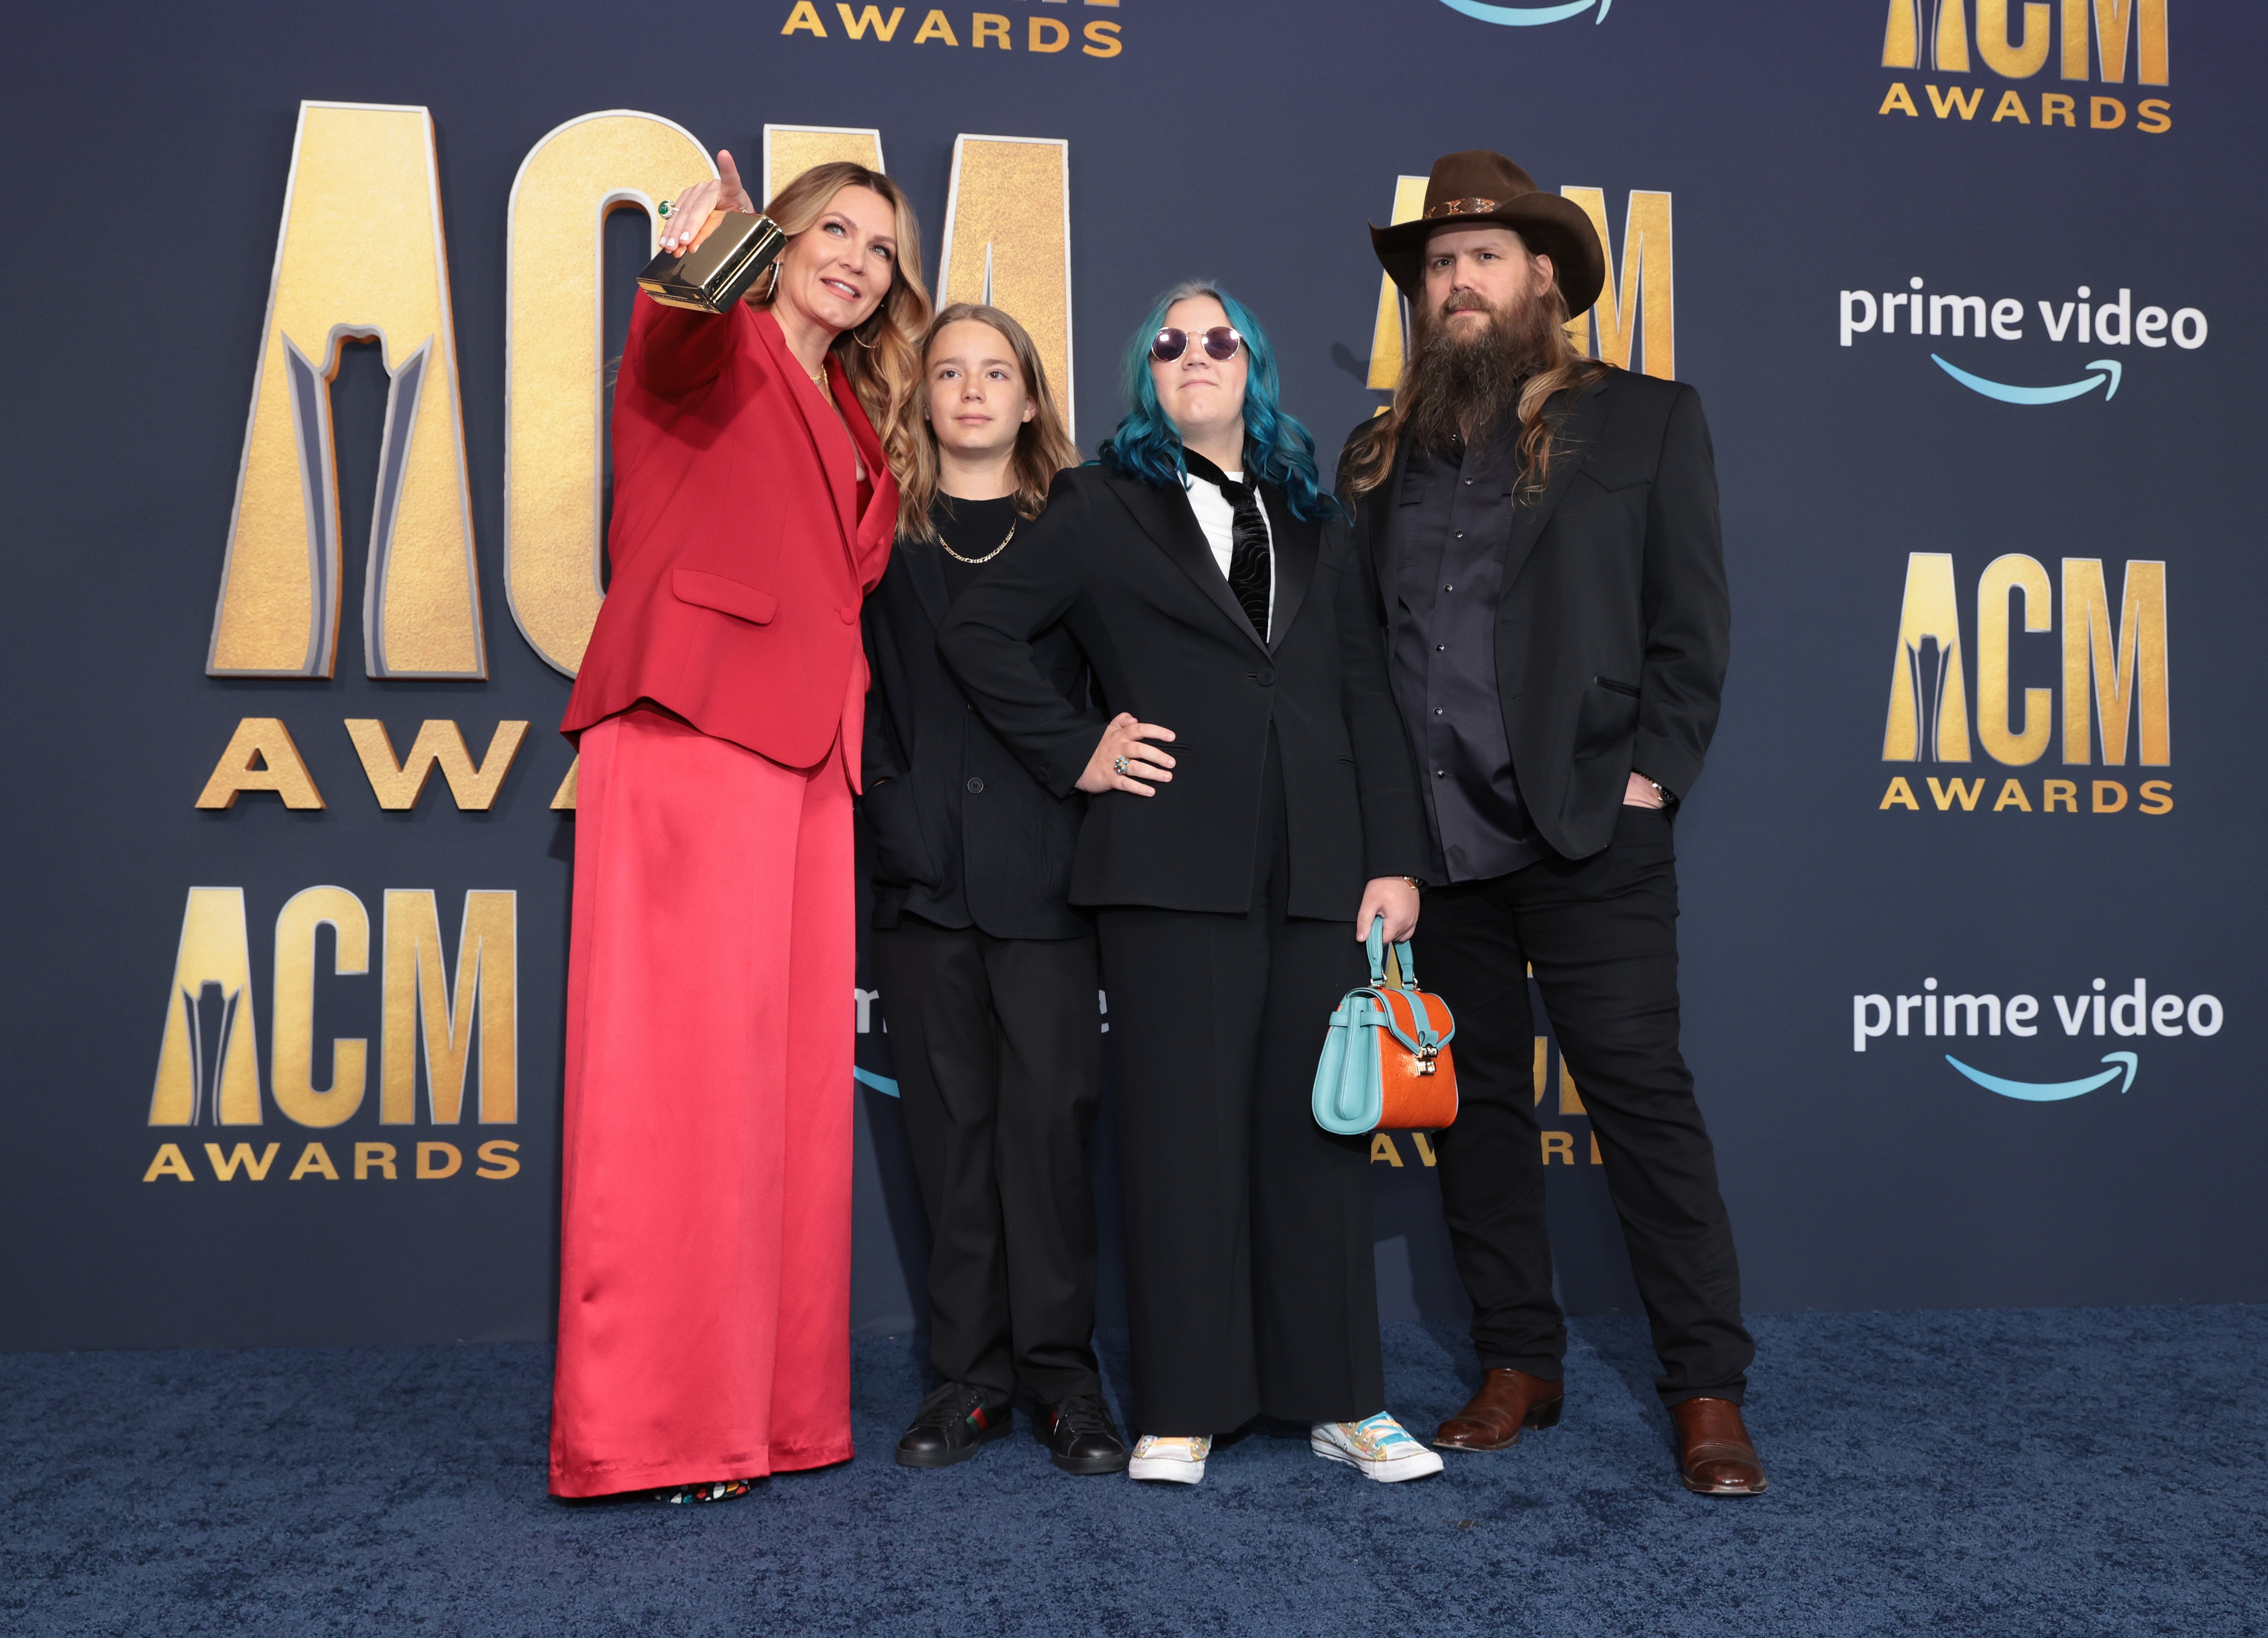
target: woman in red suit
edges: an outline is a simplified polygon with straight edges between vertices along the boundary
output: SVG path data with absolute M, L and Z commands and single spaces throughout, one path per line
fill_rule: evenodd
M 921 280 L 917 222 L 895 184 L 857 165 L 836 163 L 806 171 L 766 207 L 788 244 L 747 300 L 719 316 L 637 302 L 615 395 L 612 581 L 563 724 L 581 756 L 565 1057 L 561 1301 L 550 1465 L 550 1491 L 565 1498 L 652 1489 L 666 1500 L 721 1500 L 757 1477 L 850 1458 L 848 1352 L 855 907 L 850 820 L 866 680 L 859 606 L 884 571 L 897 510 L 894 454 L 906 448 L 930 299 Z M 719 176 L 681 196 L 665 246 L 688 248 L 713 209 L 754 209 L 727 152 Z

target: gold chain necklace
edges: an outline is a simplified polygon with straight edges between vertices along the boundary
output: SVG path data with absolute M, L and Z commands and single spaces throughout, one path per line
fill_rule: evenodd
M 988 562 L 998 557 L 1012 539 L 1018 526 L 1016 522 L 1012 522 L 1011 527 L 998 546 L 982 557 L 968 557 L 956 552 L 940 536 L 939 544 L 944 551 L 956 561 L 973 566 Z

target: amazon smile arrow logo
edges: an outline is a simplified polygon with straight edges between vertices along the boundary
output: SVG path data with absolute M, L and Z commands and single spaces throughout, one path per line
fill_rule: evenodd
M 2014 386 L 1990 380 L 1956 367 L 1933 352 L 1931 360 L 1956 381 L 1973 391 L 2001 402 L 2029 406 L 2055 403 L 2080 397 L 2107 381 L 2104 401 L 2114 396 L 2123 378 L 2123 365 L 2117 360 L 2101 359 L 2088 363 L 2084 368 L 2095 372 L 2079 381 L 2053 386 L 2036 387 Z
M 2121 1095 L 2132 1087 L 2139 1067 L 2139 1055 L 2130 1050 L 2106 1054 L 2101 1061 L 2114 1067 L 2090 1076 L 2057 1083 L 2036 1083 L 2010 1080 L 1977 1069 L 1948 1054 L 1945 1060 L 1967 1078 L 1989 1091 L 2008 1098 L 2030 1102 L 2064 1101 L 2099 1089 L 2124 1076 Z
M 1604 23 L 1613 0 L 1567 0 L 1562 4 L 1537 6 L 1513 6 L 1486 4 L 1482 0 L 1442 0 L 1443 4 L 1457 12 L 1483 22 L 1506 26 L 1532 26 L 1557 23 L 1578 16 L 1596 5 L 1595 23 Z

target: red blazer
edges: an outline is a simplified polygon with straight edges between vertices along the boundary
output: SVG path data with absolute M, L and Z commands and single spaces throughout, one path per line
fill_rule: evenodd
M 791 353 L 774 318 L 743 304 L 719 316 L 662 306 L 638 296 L 614 400 L 615 498 L 609 540 L 613 576 L 561 728 L 569 737 L 646 698 L 700 729 L 793 768 L 821 764 L 839 738 L 854 789 L 858 786 L 866 670 L 858 621 L 864 596 L 880 580 L 893 540 L 898 495 L 875 434 L 834 357 L 827 364 L 840 420 Z M 858 514 L 852 440 L 873 488 L 863 517 Z

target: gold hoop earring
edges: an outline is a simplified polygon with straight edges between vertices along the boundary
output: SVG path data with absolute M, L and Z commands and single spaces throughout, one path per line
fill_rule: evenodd
M 763 298 L 767 302 L 776 301 L 781 273 L 780 263 L 776 258 L 770 267 L 770 281 Z
M 852 339 L 863 348 L 872 351 L 875 344 L 865 341 L 854 329 L 851 333 Z

